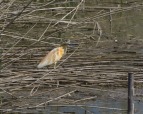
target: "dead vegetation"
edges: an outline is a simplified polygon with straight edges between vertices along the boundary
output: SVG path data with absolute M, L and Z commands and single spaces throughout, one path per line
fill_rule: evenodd
M 137 5 L 136 2 L 118 3 L 113 2 L 109 4 L 105 2 L 101 3 L 95 2 L 91 3 L 85 0 L 78 1 L 60 0 L 62 1 L 50 0 L 40 2 L 33 0 L 23 2 L 19 0 L 17 1 L 1 0 L 0 5 L 1 12 L 0 19 L 0 24 L 1 32 L 0 30 L 1 46 L 1 67 L 0 76 L 1 102 L 0 106 L 2 111 L 12 111 L 14 107 L 16 110 L 44 107 L 48 104 L 51 105 L 57 105 L 61 104 L 66 105 L 81 105 L 86 104 L 87 101 L 91 102 L 97 99 L 107 98 L 116 99 L 126 99 L 127 75 L 128 72 L 133 72 L 135 76 L 135 86 L 139 89 L 142 85 L 143 80 L 142 76 L 143 72 L 142 68 L 143 64 L 142 59 L 142 39 L 140 38 L 141 34 L 134 36 L 138 33 L 132 31 L 136 25 L 129 25 L 124 24 L 130 20 L 126 19 L 134 16 L 133 14 L 139 10 L 142 10 L 142 5 L 139 1 Z M 52 65 L 47 68 L 37 69 L 37 65 L 40 59 L 53 48 L 61 43 L 67 41 L 65 40 L 70 39 L 72 43 L 77 44 L 72 48 L 68 48 L 67 54 L 59 63 L 55 70 Z M 138 91 L 136 94 L 140 95 L 143 94 Z M 118 91 L 118 88 L 125 88 L 122 90 Z M 109 108 L 108 106 L 103 108 Z M 130 15 L 126 14 L 130 13 Z

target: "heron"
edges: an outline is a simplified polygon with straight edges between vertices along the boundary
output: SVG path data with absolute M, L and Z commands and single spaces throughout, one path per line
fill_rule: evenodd
M 48 53 L 41 61 L 38 65 L 37 68 L 42 68 L 49 65 L 54 64 L 54 70 L 56 67 L 56 63 L 65 55 L 67 51 L 67 47 L 68 43 L 64 43 L 59 46 L 60 47 L 55 48 Z

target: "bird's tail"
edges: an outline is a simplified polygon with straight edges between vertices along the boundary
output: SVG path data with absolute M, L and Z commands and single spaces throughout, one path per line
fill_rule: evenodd
M 38 68 L 42 68 L 48 65 L 49 64 L 45 61 L 42 61 L 42 63 L 41 61 L 37 67 Z

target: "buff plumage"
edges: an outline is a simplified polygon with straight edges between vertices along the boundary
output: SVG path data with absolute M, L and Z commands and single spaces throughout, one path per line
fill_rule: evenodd
M 41 61 L 37 67 L 38 68 L 42 68 L 49 65 L 53 64 L 57 65 L 56 64 L 63 56 L 66 52 L 67 45 L 66 47 L 65 43 L 64 45 L 62 45 L 59 47 L 55 48 L 48 53 Z

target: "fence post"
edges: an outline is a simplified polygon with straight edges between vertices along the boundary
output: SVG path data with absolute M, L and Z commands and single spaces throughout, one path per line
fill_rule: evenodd
M 128 73 L 128 114 L 134 114 L 134 102 L 133 104 L 134 100 L 133 102 L 134 88 L 134 75 L 133 77 L 132 73 Z

